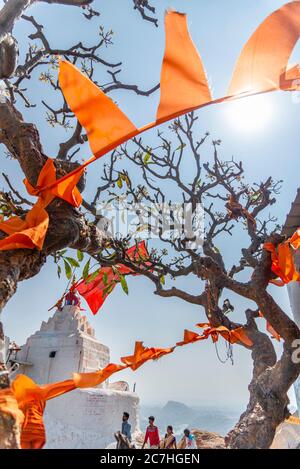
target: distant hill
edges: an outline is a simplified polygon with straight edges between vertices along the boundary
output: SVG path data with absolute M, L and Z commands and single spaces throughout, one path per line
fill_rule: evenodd
M 141 406 L 140 413 L 140 421 L 141 429 L 144 430 L 148 423 L 148 417 L 153 414 L 157 420 L 155 422 L 158 426 L 162 435 L 165 431 L 167 426 L 172 424 L 176 435 L 181 435 L 185 427 L 186 428 L 195 428 L 212 432 L 216 432 L 224 436 L 234 426 L 238 419 L 241 412 L 240 410 L 233 411 L 210 407 L 203 407 L 199 408 L 195 407 L 190 407 L 180 402 L 172 401 L 168 401 L 165 406 L 161 407 L 155 406 Z

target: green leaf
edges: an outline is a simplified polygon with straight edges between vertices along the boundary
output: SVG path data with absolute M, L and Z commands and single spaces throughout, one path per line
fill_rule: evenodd
M 119 179 L 117 181 L 117 186 L 121 189 L 123 187 L 123 183 L 121 178 L 119 176 Z
M 77 260 L 70 257 L 66 257 L 66 259 L 70 264 L 72 266 L 76 268 L 76 267 L 80 267 L 80 266 Z
M 89 274 L 90 264 L 90 258 L 85 265 L 83 271 L 82 276 L 84 280 L 86 280 Z
M 160 283 L 163 285 L 165 285 L 165 277 L 162 275 L 160 278 Z
M 106 286 L 108 283 L 108 277 L 107 272 L 104 272 L 103 274 L 102 281 L 103 279 L 103 284 Z
M 72 269 L 69 263 L 64 259 L 65 274 L 66 274 L 67 279 L 70 279 L 72 275 Z
M 97 277 L 99 273 L 99 269 L 97 270 L 88 276 L 87 280 L 86 278 L 86 283 L 90 283 L 91 282 Z
M 57 267 L 57 272 L 59 279 L 61 275 L 61 267 L 59 264 Z
M 128 295 L 129 292 L 127 282 L 125 278 L 122 274 L 119 274 L 119 277 L 122 288 L 124 292 Z
M 144 157 L 143 159 L 143 163 L 146 165 L 148 164 L 151 158 L 151 151 L 148 151 Z
M 79 262 L 82 262 L 84 257 L 84 254 L 79 250 L 77 250 L 77 258 Z
M 114 287 L 116 283 L 115 281 L 111 282 L 103 291 L 103 295 L 104 297 L 110 294 Z

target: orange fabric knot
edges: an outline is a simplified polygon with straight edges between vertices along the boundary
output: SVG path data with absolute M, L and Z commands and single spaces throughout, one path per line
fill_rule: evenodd
M 272 264 L 271 268 L 277 277 L 279 277 L 284 284 L 287 284 L 293 281 L 300 281 L 300 275 L 297 271 L 295 267 L 292 249 L 297 250 L 300 244 L 298 230 L 289 240 L 285 241 L 277 246 L 277 248 L 271 243 L 265 243 L 263 247 L 266 250 L 271 253 Z M 278 284 L 278 282 L 271 281 L 271 283 Z
M 55 197 L 59 197 L 66 201 L 72 205 L 77 207 L 81 204 L 82 198 L 76 186 L 84 170 L 84 169 L 74 175 L 70 178 L 52 187 L 51 184 L 56 183 L 56 171 L 53 160 L 48 158 L 39 175 L 36 187 L 33 187 L 25 178 L 24 183 L 29 194 L 40 198 L 30 211 L 26 214 L 25 219 L 17 216 L 14 216 L 5 221 L 0 222 L 0 230 L 10 235 L 0 241 L 0 250 L 7 250 L 23 248 L 33 249 L 36 248 L 42 250 L 49 224 L 49 217 L 45 208 L 52 202 Z
M 248 336 L 245 331 L 244 327 L 241 327 L 231 330 L 224 326 L 215 327 L 211 327 L 210 324 L 202 323 L 196 325 L 197 327 L 204 328 L 203 335 L 206 338 L 211 337 L 213 342 L 217 342 L 220 335 L 227 341 L 232 344 L 238 343 L 240 342 L 246 346 L 251 347 L 253 346 L 253 342 Z

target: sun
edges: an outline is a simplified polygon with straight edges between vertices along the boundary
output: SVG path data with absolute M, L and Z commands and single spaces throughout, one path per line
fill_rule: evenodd
M 225 112 L 225 116 L 228 121 L 228 124 L 237 131 L 250 133 L 262 131 L 271 124 L 272 116 L 274 111 L 271 104 L 269 96 L 259 95 L 239 99 L 226 104 Z

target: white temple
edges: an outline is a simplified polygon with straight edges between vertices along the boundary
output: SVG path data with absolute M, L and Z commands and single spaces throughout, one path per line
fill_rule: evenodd
M 122 416 L 124 411 L 129 412 L 132 432 L 139 431 L 138 415 L 139 401 L 137 394 L 129 391 L 128 384 L 122 380 L 112 384 L 107 381 L 96 388 L 88 389 L 79 389 L 47 402 L 44 421 L 46 428 L 47 443 L 46 448 L 104 448 L 114 440 L 114 432 L 121 429 Z M 43 322 L 39 331 L 30 336 L 13 358 L 20 366 L 19 372 L 27 375 L 39 384 L 44 384 L 69 379 L 72 372 L 89 372 L 98 370 L 106 366 L 110 360 L 109 348 L 98 341 L 95 337 L 94 331 L 89 324 L 86 316 L 82 315 L 78 306 L 68 305 L 57 311 L 47 322 Z

